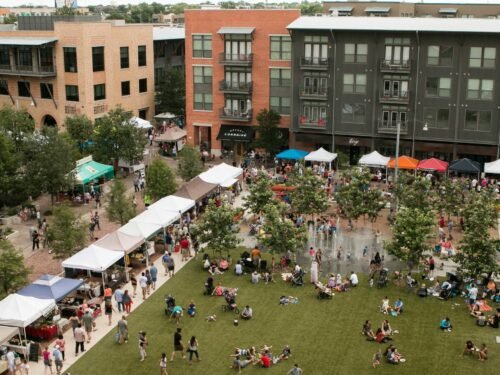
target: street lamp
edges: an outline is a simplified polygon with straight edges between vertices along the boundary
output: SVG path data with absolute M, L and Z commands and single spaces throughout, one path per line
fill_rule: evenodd
M 397 122 L 396 142 L 395 161 L 395 173 L 394 184 L 396 185 L 398 177 L 398 162 L 399 154 L 400 138 L 401 126 L 401 122 Z

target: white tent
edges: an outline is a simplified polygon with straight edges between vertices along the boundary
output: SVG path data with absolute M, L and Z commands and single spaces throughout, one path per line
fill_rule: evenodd
M 14 294 L 10 294 L 0 302 L 0 325 L 19 327 L 23 328 L 29 325 L 42 316 L 47 314 L 56 307 L 55 301 L 51 299 L 42 299 Z
M 220 164 L 213 167 L 207 171 L 200 174 L 199 177 L 204 181 L 209 183 L 221 185 L 226 184 L 229 180 L 236 179 L 244 172 L 241 168 L 231 166 L 225 163 Z
M 390 157 L 386 157 L 382 155 L 376 151 L 373 151 L 372 153 L 362 156 L 358 162 L 360 166 L 375 167 L 381 167 L 385 168 L 390 160 Z
M 140 236 L 146 239 L 155 233 L 161 230 L 162 226 L 158 224 L 142 222 L 134 222 L 130 221 L 130 222 L 119 228 L 118 231 L 122 233 L 128 234 L 134 236 Z
M 489 163 L 485 163 L 484 166 L 484 171 L 485 173 L 496 174 L 500 174 L 500 159 L 497 160 Z
M 95 242 L 94 245 L 106 249 L 116 251 L 120 251 L 128 254 L 136 249 L 143 243 L 145 238 L 141 235 L 132 235 L 121 232 L 117 230 L 104 236 L 103 238 Z
M 191 209 L 195 204 L 194 200 L 176 196 L 175 195 L 171 195 L 161 199 L 155 203 L 150 206 L 148 210 L 166 211 L 178 213 L 184 213 Z
M 94 271 L 95 272 L 102 272 L 104 271 L 119 260 L 124 257 L 124 253 L 106 249 L 92 244 L 88 247 L 84 249 L 62 262 L 62 266 L 65 268 L 71 268 Z
M 153 127 L 153 126 L 149 121 L 142 119 L 138 117 L 132 117 L 129 121 L 129 122 L 137 127 L 137 128 L 142 129 L 148 129 Z
M 155 209 L 151 205 L 147 210 L 130 220 L 130 222 L 134 222 L 146 224 L 151 224 L 155 226 L 160 226 L 164 228 L 175 222 L 176 220 L 180 219 L 180 214 L 177 212 Z
M 337 158 L 337 154 L 326 151 L 325 149 L 321 147 L 317 150 L 312 152 L 305 156 L 305 161 L 330 163 L 336 159 Z

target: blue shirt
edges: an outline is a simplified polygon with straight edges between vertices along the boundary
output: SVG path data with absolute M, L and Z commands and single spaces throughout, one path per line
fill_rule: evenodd
M 55 361 L 61 361 L 63 360 L 61 351 L 58 349 L 54 349 L 53 354 L 52 352 Z
M 449 322 L 445 319 L 444 318 L 441 322 L 441 328 L 449 328 Z
M 153 265 L 153 266 L 150 267 L 150 270 L 151 278 L 154 280 L 158 279 L 157 278 L 158 271 L 157 267 Z
M 123 296 L 124 292 L 120 289 L 117 289 L 114 294 L 114 295 L 116 302 L 121 303 L 123 300 Z

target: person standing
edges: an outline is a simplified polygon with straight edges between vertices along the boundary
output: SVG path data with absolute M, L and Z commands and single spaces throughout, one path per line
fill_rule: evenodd
M 195 336 L 192 336 L 189 342 L 188 348 L 189 358 L 189 364 L 192 364 L 192 359 L 194 354 L 196 357 L 197 361 L 200 361 L 198 350 L 198 342 Z
M 303 374 L 303 370 L 297 365 L 299 364 L 294 364 L 294 367 L 288 371 L 287 375 L 301 375 Z
M 69 319 L 70 323 L 71 322 L 73 334 L 74 334 L 75 330 L 80 322 L 80 321 L 78 317 L 76 312 L 73 312 L 73 314 Z
M 168 375 L 167 370 L 167 358 L 166 353 L 162 353 L 162 356 L 159 363 L 160 369 L 160 375 Z
M 147 286 L 146 288 L 147 296 L 148 294 L 149 296 L 152 283 L 152 279 L 151 274 L 149 269 L 146 269 L 145 271 L 145 275 L 147 279 Z
M 139 279 L 139 283 L 140 287 L 141 287 L 143 300 L 147 299 L 146 298 L 148 285 L 148 280 L 145 273 L 143 271 Z
M 61 352 L 62 356 L 62 360 L 65 361 L 65 342 L 64 338 L 62 334 L 60 334 L 59 333 L 58 338 L 55 342 L 55 346 L 59 346 L 59 351 Z
M 130 279 L 131 285 L 133 289 L 133 297 L 136 297 L 137 293 L 136 294 L 137 288 L 137 286 L 138 282 L 135 276 L 131 271 L 130 274 Z
M 32 251 L 36 250 L 35 249 L 35 246 L 38 250 L 39 248 L 40 236 L 37 230 L 34 230 L 32 234 Z
M 168 253 L 169 256 L 167 260 L 167 265 L 169 276 L 172 277 L 174 276 L 175 267 L 175 263 L 171 253 Z
M 91 339 L 91 334 L 93 329 L 94 319 L 94 318 L 90 309 L 87 309 L 81 319 L 86 333 L 87 333 L 87 343 L 89 343 Z
M 16 371 L 16 364 L 15 355 L 12 349 L 13 348 L 9 348 L 6 356 L 8 369 L 9 371 L 9 375 L 15 375 Z
M 151 285 L 153 292 L 156 288 L 156 285 L 158 273 L 158 270 L 154 263 L 150 266 L 150 267 L 149 271 L 151 276 Z
M 170 230 L 168 230 L 165 236 L 165 240 L 166 250 L 167 253 L 172 251 L 172 247 L 173 241 L 172 234 L 171 236 Z
M 101 230 L 100 225 L 100 219 L 99 215 L 97 211 L 95 211 L 94 217 L 93 221 L 94 220 L 95 225 L 97 229 L 97 230 Z M 97 206 L 97 202 L 96 200 L 96 204 Z
M 118 321 L 117 326 L 118 332 L 120 337 L 119 338 L 119 344 L 128 343 L 128 323 L 126 320 L 126 318 L 124 314 L 121 319 Z
M 53 374 L 52 367 L 52 363 L 51 354 L 47 345 L 42 353 L 43 360 L 44 366 L 44 375 L 47 373 L 47 369 L 49 369 L 51 375 Z
M 117 288 L 114 293 L 114 297 L 116 301 L 118 310 L 120 312 L 122 312 L 122 308 L 124 311 L 124 307 L 123 298 L 124 293 L 121 289 L 120 286 L 117 286 Z
M 182 342 L 182 335 L 181 333 L 182 329 L 178 327 L 174 335 L 174 349 L 171 355 L 171 357 L 170 361 L 173 362 L 175 355 L 176 351 L 182 353 L 182 358 L 185 359 L 186 357 L 184 354 L 184 348 Z
M 162 264 L 164 268 L 165 271 L 164 276 L 167 276 L 169 273 L 168 268 L 168 264 L 169 252 L 167 251 L 165 251 L 165 253 L 162 257 Z
M 148 344 L 146 333 L 147 332 L 141 331 L 139 333 L 139 353 L 141 358 L 140 361 L 143 362 L 147 356 L 146 348 Z
M 112 322 L 112 315 L 113 311 L 117 312 L 116 311 L 113 306 L 111 300 L 107 301 L 105 301 L 104 310 L 105 314 L 108 318 L 108 325 L 111 326 Z
M 59 345 L 56 345 L 54 349 L 52 354 L 54 359 L 56 371 L 57 375 L 60 375 L 63 365 L 63 358 Z
M 132 302 L 132 298 L 129 294 L 128 290 L 125 290 L 125 291 L 122 298 L 122 302 L 124 306 L 124 309 L 127 314 L 130 314 Z

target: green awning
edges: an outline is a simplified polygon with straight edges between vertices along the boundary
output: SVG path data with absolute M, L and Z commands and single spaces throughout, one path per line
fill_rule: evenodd
M 114 174 L 114 170 L 112 166 L 99 163 L 95 161 L 91 160 L 83 164 L 77 166 L 75 170 L 75 177 L 77 182 L 81 184 L 87 184 L 92 181 L 101 177 L 104 176 L 109 179 L 113 178 Z

